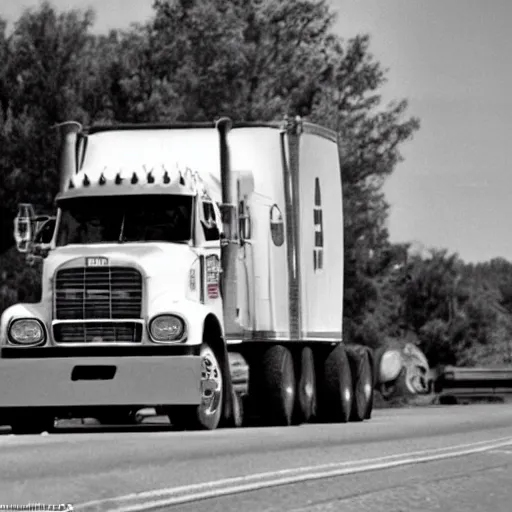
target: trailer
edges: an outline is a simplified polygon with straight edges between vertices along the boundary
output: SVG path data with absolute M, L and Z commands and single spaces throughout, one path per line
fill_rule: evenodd
M 297 118 L 265 123 L 234 123 L 226 117 L 211 123 L 113 125 L 84 128 L 74 121 L 61 124 L 60 191 L 56 198 L 56 213 L 41 224 L 30 206 L 23 204 L 14 225 L 17 247 L 31 259 L 43 259 L 41 302 L 15 305 L 3 312 L 0 325 L 0 423 L 10 424 L 15 433 L 39 432 L 53 428 L 55 418 L 92 416 L 108 423 L 129 421 L 140 408 L 153 407 L 178 429 L 212 429 L 250 424 L 285 426 L 314 421 L 335 422 L 362 421 L 371 418 L 374 388 L 397 379 L 402 369 L 396 351 L 384 351 L 378 358 L 367 348 L 342 342 L 344 256 L 342 187 L 337 133 Z M 243 400 L 233 384 L 229 363 L 229 352 L 239 353 L 249 366 L 249 384 Z

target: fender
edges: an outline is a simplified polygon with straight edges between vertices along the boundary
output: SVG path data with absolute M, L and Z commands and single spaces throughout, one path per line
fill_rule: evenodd
M 162 293 L 152 299 L 148 305 L 147 318 L 148 325 L 152 318 L 159 315 L 166 314 L 175 314 L 183 318 L 186 324 L 187 330 L 187 338 L 184 343 L 188 345 L 200 345 L 203 341 L 203 336 L 206 320 L 209 315 L 213 315 L 212 310 L 208 305 L 204 305 L 198 302 L 190 300 L 177 300 L 175 294 L 170 294 Z
M 50 312 L 45 308 L 46 304 L 42 302 L 38 303 L 20 303 L 12 305 L 3 312 L 0 319 L 0 345 L 4 345 L 7 344 L 7 330 L 12 320 L 23 318 L 33 318 L 39 320 L 43 323 L 46 332 L 47 340 L 49 337 L 51 328 L 49 316 Z

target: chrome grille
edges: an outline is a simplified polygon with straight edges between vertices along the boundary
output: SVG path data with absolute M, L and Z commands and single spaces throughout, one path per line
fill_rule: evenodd
M 71 322 L 69 323 L 55 324 L 53 327 L 54 340 L 58 343 L 137 343 L 142 341 L 142 324 L 135 322 Z
M 117 267 L 105 267 L 99 268 L 77 267 L 76 268 L 58 270 L 55 280 L 55 318 L 59 320 L 112 319 L 142 319 L 142 277 L 139 271 L 133 268 Z

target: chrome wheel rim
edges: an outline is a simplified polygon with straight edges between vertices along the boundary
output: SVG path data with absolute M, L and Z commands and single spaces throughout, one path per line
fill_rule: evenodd
M 208 347 L 201 348 L 202 364 L 201 387 L 202 399 L 199 411 L 200 415 L 206 418 L 210 417 L 216 414 L 220 407 L 222 402 L 223 387 L 222 372 L 218 361 L 213 351 Z

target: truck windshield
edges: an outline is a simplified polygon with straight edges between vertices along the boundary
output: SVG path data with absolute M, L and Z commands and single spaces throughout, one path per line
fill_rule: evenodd
M 170 195 L 145 195 L 137 196 L 78 198 L 64 200 L 59 203 L 61 214 L 57 236 L 57 245 L 109 243 L 118 242 L 159 241 L 163 242 L 186 243 L 192 238 L 192 210 L 193 200 L 192 196 Z

